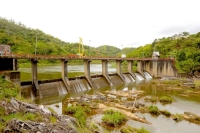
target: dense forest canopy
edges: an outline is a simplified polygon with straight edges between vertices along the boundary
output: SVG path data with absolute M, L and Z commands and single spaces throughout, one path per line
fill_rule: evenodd
M 197 70 L 200 70 L 200 32 L 196 34 L 191 34 L 191 35 L 187 32 L 182 32 L 184 33 L 174 35 L 170 37 L 164 37 L 160 39 L 156 39 L 150 44 L 146 44 L 145 46 L 141 46 L 136 48 L 123 48 L 122 50 L 113 46 L 106 45 L 98 47 L 97 48 L 84 45 L 84 51 L 87 56 L 103 56 L 112 57 L 121 56 L 121 54 L 125 54 L 129 57 L 141 57 L 139 58 L 151 57 L 153 50 L 160 52 L 161 58 L 168 58 L 168 57 L 176 59 L 176 66 L 180 72 L 189 72 Z M 0 17 L 0 44 L 6 44 L 10 45 L 13 53 L 17 53 L 34 54 L 36 49 L 37 54 L 48 55 L 59 55 L 78 54 L 78 37 L 76 42 L 71 43 L 69 42 L 65 42 L 48 34 L 45 33 L 38 29 L 34 29 L 26 27 L 25 25 L 20 22 L 17 23 L 13 20 L 8 20 Z M 26 63 L 26 60 L 21 60 Z M 35 46 L 37 41 L 37 47 Z

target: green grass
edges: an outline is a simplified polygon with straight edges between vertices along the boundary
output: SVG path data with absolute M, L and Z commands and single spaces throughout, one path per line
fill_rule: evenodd
M 34 120 L 36 116 L 36 114 L 30 113 L 26 113 L 22 118 L 24 119 L 22 120 L 27 120 L 34 121 Z
M 52 113 L 57 114 L 51 107 L 48 107 L 49 111 Z
M 148 109 L 150 113 L 158 115 L 159 114 L 159 110 L 157 106 L 152 105 L 148 107 Z
M 51 116 L 49 117 L 50 119 L 51 124 L 52 123 L 56 123 L 57 119 L 55 116 Z
M 162 114 L 166 116 L 170 116 L 171 114 L 169 111 L 165 110 L 160 112 L 162 113 Z
M 76 117 L 77 123 L 80 127 L 84 127 L 86 124 L 87 115 L 86 114 L 84 111 L 85 110 L 77 110 L 75 114 L 74 115 L 75 119 Z
M 79 126 L 80 127 L 84 127 L 86 124 L 87 114 L 91 112 L 90 108 L 86 106 L 83 107 L 78 105 L 79 106 L 69 106 L 65 109 L 65 113 L 67 114 L 71 114 L 76 118 L 77 122 L 77 123 Z
M 149 131 L 144 128 L 143 127 L 138 129 L 139 128 L 134 128 L 130 126 L 125 126 L 127 127 L 123 127 L 120 131 L 122 133 L 151 133 Z
M 171 97 L 166 96 L 162 96 L 159 100 L 160 100 L 160 102 L 170 103 L 174 101 Z
M 157 81 L 156 80 L 152 80 L 151 83 L 152 84 L 157 84 Z
M 151 133 L 149 131 L 142 127 L 143 128 L 137 129 L 136 128 L 137 133 Z
M 17 95 L 20 95 L 20 88 L 13 83 L 4 79 L 1 75 L 0 77 L 0 100 L 7 99 L 9 100 L 10 99 L 13 97 L 15 98 L 19 96 Z
M 108 110 L 104 111 L 104 114 L 102 118 L 102 122 L 109 126 L 116 127 L 121 125 L 125 123 L 127 120 L 126 116 L 120 112 L 112 110 L 111 108 L 110 110 Z
M 23 121 L 27 120 L 36 121 L 40 121 L 40 123 L 43 119 L 43 117 L 38 113 L 27 113 L 19 112 L 8 114 L 8 112 L 6 112 L 5 108 L 0 106 L 0 117 L 2 120 L 0 122 L 0 131 L 6 126 L 6 122 L 7 124 L 11 119 L 15 118 Z M 26 101 L 26 102 L 30 100 L 27 100 L 22 97 L 21 98 L 20 90 L 19 86 L 18 86 L 11 82 L 6 80 L 1 76 L 0 77 L 0 100 L 3 101 L 3 100 L 9 102 L 11 98 L 15 98 L 21 100 Z
M 176 120 L 178 122 L 183 120 L 183 116 L 180 114 L 175 114 Z
M 200 80 L 194 80 L 194 84 L 195 88 L 200 89 Z
M 145 97 L 145 99 L 143 100 L 153 102 L 157 102 L 157 97 L 153 96 L 152 95 L 149 99 L 149 97 Z
M 180 84 L 180 80 L 162 80 L 161 83 L 164 84 L 174 84 L 179 85 Z

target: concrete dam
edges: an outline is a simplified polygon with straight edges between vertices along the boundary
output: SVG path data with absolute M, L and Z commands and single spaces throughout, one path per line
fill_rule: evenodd
M 14 55 L 10 54 L 8 55 L 1 55 L 0 58 L 1 65 L 0 69 L 0 73 L 5 76 L 5 78 L 12 81 L 17 83 L 21 86 L 22 90 L 22 95 L 26 96 L 30 96 L 32 95 L 37 98 L 47 97 L 49 96 L 66 94 L 72 92 L 76 92 L 93 89 L 96 89 L 108 86 L 119 85 L 124 83 L 133 82 L 136 80 L 143 80 L 150 77 L 158 78 L 164 76 L 177 76 L 177 71 L 174 66 L 174 59 L 164 59 L 158 58 L 160 59 L 146 58 L 131 58 L 109 57 L 86 57 L 82 58 L 78 57 L 74 58 L 69 58 L 61 56 L 55 56 L 57 57 L 50 56 L 50 57 L 35 55 L 37 56 L 29 55 Z M 37 66 L 40 59 L 52 59 L 61 61 L 61 78 L 52 80 L 38 80 L 37 74 L 38 68 Z M 17 59 L 29 59 L 31 64 L 31 81 L 27 82 L 20 82 L 20 73 L 18 70 Z M 71 60 L 82 60 L 84 69 L 84 75 L 79 77 L 72 78 L 68 78 L 68 62 Z M 102 73 L 97 75 L 91 75 L 90 70 L 90 63 L 94 60 L 100 60 L 102 65 Z M 108 71 L 108 61 L 112 61 L 116 62 L 116 72 L 111 74 Z M 127 72 L 122 74 L 122 62 L 127 61 Z M 133 72 L 133 61 L 137 61 L 137 72 Z

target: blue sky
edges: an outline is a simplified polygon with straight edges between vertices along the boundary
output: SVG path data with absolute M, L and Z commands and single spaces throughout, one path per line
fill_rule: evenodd
M 108 45 L 115 46 L 119 48 L 126 47 L 135 47 L 142 46 L 153 41 L 155 39 L 174 35 L 186 31 L 192 33 L 200 32 L 200 19 L 199 15 L 200 11 L 199 5 L 200 5 L 198 0 L 47 0 L 5 0 L 1 0 L 0 17 L 3 17 L 7 19 L 12 19 L 17 22 L 20 22 L 27 26 L 35 29 L 39 29 L 60 39 L 67 42 L 78 42 L 80 36 L 83 40 L 83 44 L 95 47 L 102 45 Z

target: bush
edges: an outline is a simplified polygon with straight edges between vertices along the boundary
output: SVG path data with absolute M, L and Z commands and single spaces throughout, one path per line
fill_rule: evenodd
M 55 116 L 50 116 L 50 122 L 52 123 L 56 123 L 57 119 Z
M 137 133 L 149 133 L 149 131 L 142 127 L 143 128 L 137 129 L 136 128 Z
M 32 113 L 26 113 L 23 118 L 24 120 L 28 120 L 33 121 L 34 120 L 36 115 Z
M 69 106 L 65 109 L 65 113 L 69 114 L 73 114 L 73 115 L 77 120 L 77 124 L 81 127 L 85 126 L 86 124 L 86 120 L 87 114 L 85 113 L 89 113 L 91 111 L 90 108 L 86 107 L 84 108 L 81 106 Z
M 166 116 L 170 116 L 171 114 L 169 111 L 165 110 L 160 112 L 162 113 L 162 114 Z
M 151 102 L 157 102 L 157 97 L 153 96 L 150 98 Z
M 65 113 L 70 114 L 75 114 L 77 109 L 77 106 L 75 106 L 71 105 L 73 106 L 69 106 L 65 109 Z
M 143 127 L 139 129 L 128 126 L 127 127 L 123 127 L 120 131 L 122 133 L 149 133 L 149 131 L 144 128 Z
M 76 117 L 77 123 L 80 127 L 84 127 L 86 124 L 86 117 L 87 119 L 86 113 L 82 110 L 77 110 L 75 114 L 74 115 L 75 119 Z
M 170 103 L 174 101 L 171 97 L 166 96 L 162 96 L 160 99 L 160 102 Z
M 91 111 L 91 109 L 89 107 L 85 106 L 84 107 L 80 106 L 76 106 L 72 105 L 73 106 L 69 106 L 65 109 L 65 113 L 70 114 L 74 114 L 78 111 L 76 110 L 82 110 L 83 112 L 90 113 Z
M 13 96 L 14 98 L 17 97 L 19 94 L 20 96 L 20 88 L 15 86 L 15 84 L 9 81 L 6 81 L 1 75 L 0 77 L 0 100 L 5 98 L 7 99 L 11 99 Z
M 48 110 L 52 113 L 56 114 L 56 112 L 50 107 L 48 107 Z
M 174 120 L 178 122 L 183 120 L 183 116 L 180 114 L 175 114 L 175 119 Z
M 110 110 L 106 110 L 104 113 L 104 116 L 102 118 L 103 123 L 104 123 L 108 125 L 114 127 L 124 124 L 127 120 L 127 119 L 124 114 L 120 113 L 122 112 L 115 111 L 111 109 Z
M 148 109 L 150 113 L 158 115 L 159 114 L 159 110 L 157 106 L 151 105 L 151 107 L 150 105 Z
M 161 83 L 166 84 L 180 84 L 180 80 L 162 80 Z
M 145 99 L 143 100 L 153 102 L 157 102 L 157 97 L 153 96 L 152 95 L 149 99 L 149 97 L 145 97 Z

